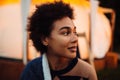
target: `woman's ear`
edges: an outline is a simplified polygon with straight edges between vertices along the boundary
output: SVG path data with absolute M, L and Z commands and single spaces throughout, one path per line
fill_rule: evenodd
M 48 46 L 48 37 L 42 37 L 41 40 L 43 45 Z

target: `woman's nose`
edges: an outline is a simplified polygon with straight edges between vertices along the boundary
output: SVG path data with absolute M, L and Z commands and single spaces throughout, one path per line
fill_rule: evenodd
M 78 41 L 78 37 L 74 32 L 71 37 L 71 42 L 73 43 L 77 43 Z

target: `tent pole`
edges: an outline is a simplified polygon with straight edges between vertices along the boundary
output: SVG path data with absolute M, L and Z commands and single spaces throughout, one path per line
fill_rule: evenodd
M 27 54 L 28 48 L 27 50 L 28 45 L 27 47 L 28 38 L 27 37 L 28 35 L 26 30 L 27 28 L 26 29 L 27 24 L 27 20 L 29 12 L 29 11 L 31 0 L 21 0 L 21 6 L 22 20 L 22 37 L 23 35 L 22 40 L 23 40 L 22 43 L 23 47 L 22 45 L 23 54 L 22 52 L 23 56 L 23 62 L 26 66 L 27 62 Z
M 96 22 L 95 18 L 96 19 L 97 10 L 98 4 L 98 0 L 90 0 L 90 48 L 89 61 L 92 66 L 95 67 L 94 64 L 94 53 L 91 51 L 93 51 L 92 46 L 93 42 L 94 44 L 93 39 L 94 29 L 96 25 L 95 20 Z

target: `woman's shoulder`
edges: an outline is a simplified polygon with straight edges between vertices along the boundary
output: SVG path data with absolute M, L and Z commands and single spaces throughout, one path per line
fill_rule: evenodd
M 88 62 L 81 59 L 78 59 L 78 66 L 82 68 L 82 69 L 86 68 L 84 69 L 87 70 L 93 67 L 92 66 L 92 65 L 88 63 Z
M 87 62 L 80 59 L 78 59 L 77 67 L 80 72 L 80 75 L 85 76 L 83 77 L 92 78 L 93 80 L 97 80 L 96 72 L 93 66 Z M 92 79 L 90 79 L 90 80 L 91 80 Z
M 27 63 L 29 64 L 26 65 L 31 65 L 42 64 L 42 57 L 38 57 L 34 59 Z
M 37 57 L 39 58 L 36 58 L 32 60 L 26 65 L 24 70 L 23 71 L 21 76 L 21 80 L 30 79 L 31 80 L 35 79 L 38 80 L 35 78 L 40 77 L 38 78 L 42 78 L 43 74 L 42 67 L 42 57 Z M 41 80 L 42 80 L 43 79 L 41 79 Z M 36 77 L 36 76 L 37 76 L 37 77 Z
M 34 70 L 38 71 L 42 70 L 42 57 L 38 57 L 34 59 L 29 62 L 28 63 L 25 68 L 30 70 Z
M 82 78 L 84 79 L 82 80 L 86 79 L 91 80 L 97 80 L 97 76 L 95 71 L 92 65 L 91 65 L 87 62 L 80 59 L 77 59 L 77 63 L 75 65 L 68 73 L 64 74 L 64 76 L 70 75 L 71 76 L 78 76 Z

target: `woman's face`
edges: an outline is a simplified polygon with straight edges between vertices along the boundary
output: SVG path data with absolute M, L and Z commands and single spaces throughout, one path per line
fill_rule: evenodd
M 50 36 L 48 38 L 47 36 L 48 49 L 47 54 L 51 54 L 59 57 L 71 58 L 75 58 L 76 57 L 77 45 L 78 41 L 76 33 L 76 29 L 75 25 L 74 25 L 72 20 L 68 17 L 65 17 L 61 19 L 54 22 L 53 27 L 53 29 Z

